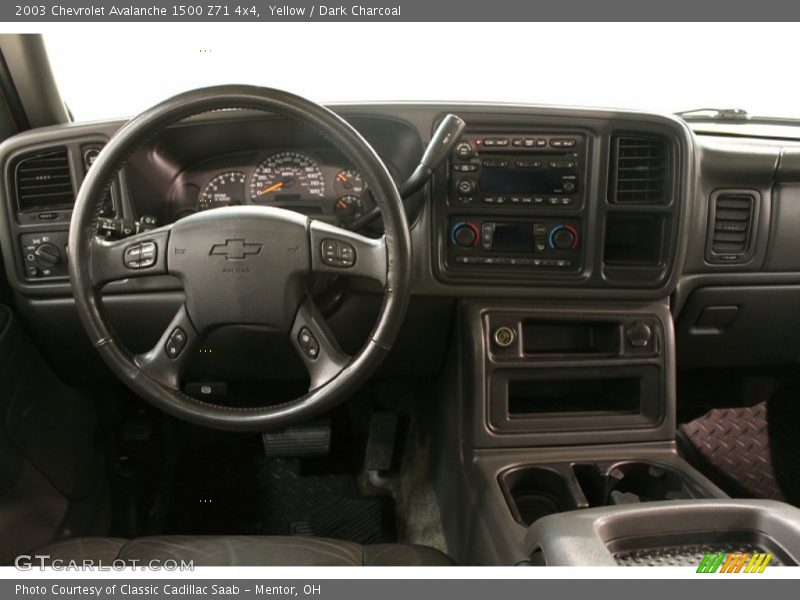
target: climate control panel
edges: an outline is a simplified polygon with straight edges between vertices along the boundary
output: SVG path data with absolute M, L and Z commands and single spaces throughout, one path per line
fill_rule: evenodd
M 564 271 L 575 271 L 581 268 L 582 244 L 581 220 L 577 219 L 551 218 L 538 218 L 534 220 L 497 220 L 487 217 L 463 216 L 450 217 L 448 228 L 447 262 L 449 267 L 461 267 L 470 266 L 536 268 Z

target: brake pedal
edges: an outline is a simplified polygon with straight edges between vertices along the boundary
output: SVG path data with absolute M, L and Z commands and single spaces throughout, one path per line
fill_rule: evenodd
M 330 449 L 331 426 L 329 421 L 321 421 L 307 425 L 291 427 L 278 431 L 261 434 L 265 453 L 268 458 L 280 458 L 314 456 L 323 456 L 328 454 Z
M 397 413 L 377 412 L 372 415 L 365 454 L 365 472 L 378 474 L 391 470 L 394 460 L 398 423 L 398 417 Z

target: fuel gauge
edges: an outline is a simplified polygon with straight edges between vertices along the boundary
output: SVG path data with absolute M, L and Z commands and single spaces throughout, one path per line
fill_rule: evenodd
M 342 194 L 359 196 L 367 189 L 367 185 L 361 174 L 354 170 L 346 169 L 338 172 L 335 178 L 335 186 L 337 193 Z

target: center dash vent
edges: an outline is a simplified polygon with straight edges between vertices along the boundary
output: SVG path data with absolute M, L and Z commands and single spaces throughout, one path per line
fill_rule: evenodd
M 610 202 L 618 204 L 664 204 L 668 202 L 669 178 L 669 161 L 666 141 L 660 138 L 639 136 L 616 136 L 612 141 L 613 163 L 614 170 L 611 177 L 612 188 L 610 195 Z
M 720 191 L 712 195 L 709 214 L 708 257 L 711 262 L 724 263 L 744 262 L 750 258 L 754 247 L 753 236 L 757 197 L 754 192 L 744 191 Z
M 71 176 L 69 158 L 66 148 L 58 148 L 40 151 L 25 155 L 17 161 L 14 173 L 14 182 L 19 211 L 28 211 L 58 208 L 68 208 L 73 205 L 75 196 Z

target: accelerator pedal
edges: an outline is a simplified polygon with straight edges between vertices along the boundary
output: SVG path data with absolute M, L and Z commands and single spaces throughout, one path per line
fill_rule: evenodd
M 261 434 L 265 453 L 268 458 L 282 458 L 314 456 L 323 456 L 328 454 L 330 449 L 331 433 L 330 421 L 325 420 L 316 422 L 306 425 L 286 428 L 282 430 Z

